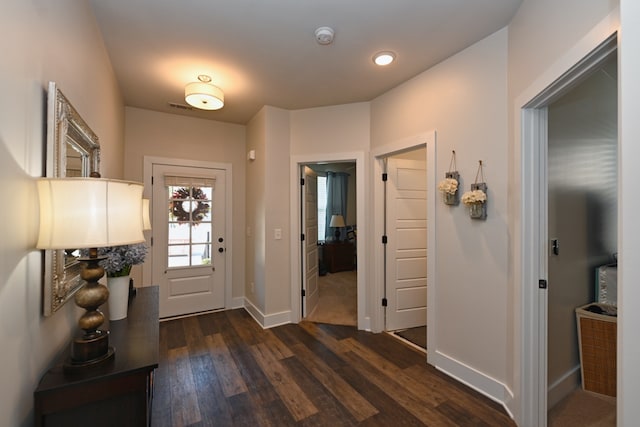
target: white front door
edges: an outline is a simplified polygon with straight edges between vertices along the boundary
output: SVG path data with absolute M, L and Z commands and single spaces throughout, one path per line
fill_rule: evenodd
M 303 165 L 304 183 L 303 190 L 303 210 L 302 214 L 305 237 L 304 241 L 302 242 L 303 254 L 302 258 L 303 262 L 303 317 L 307 317 L 314 311 L 318 304 L 319 300 L 318 275 L 318 247 L 317 243 L 318 231 L 317 202 L 317 177 L 314 171 Z
M 426 325 L 427 295 L 426 200 L 426 163 L 422 161 L 388 158 L 387 163 L 387 194 L 386 201 L 387 219 L 386 224 L 387 244 L 386 293 L 388 305 L 386 311 L 386 330 L 396 330 Z
M 168 317 L 216 309 L 225 308 L 225 246 L 226 242 L 225 229 L 225 188 L 226 170 L 219 169 L 158 164 L 153 164 L 152 206 L 153 216 L 153 255 L 152 282 L 160 287 L 160 317 Z

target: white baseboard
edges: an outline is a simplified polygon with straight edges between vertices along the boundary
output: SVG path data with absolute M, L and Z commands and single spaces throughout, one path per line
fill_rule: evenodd
M 488 376 L 436 350 L 434 357 L 434 366 L 439 370 L 503 406 L 508 415 L 513 419 L 513 413 L 505 402 L 513 400 L 513 394 L 507 386 L 499 381 Z
M 367 316 L 365 316 L 363 320 L 363 324 L 362 325 L 358 324 L 358 329 L 361 330 L 367 331 L 371 331 L 371 317 Z
M 291 311 L 283 311 L 283 312 L 266 315 L 259 310 L 251 301 L 245 298 L 244 301 L 244 307 L 247 312 L 251 315 L 262 328 L 266 329 L 277 326 L 285 324 L 291 323 Z
M 245 305 L 245 297 L 232 297 L 231 303 L 231 307 L 232 309 L 243 308 Z
M 547 402 L 549 410 L 565 397 L 575 390 L 580 387 L 581 381 L 581 375 L 580 366 L 579 364 L 570 370 L 548 387 Z

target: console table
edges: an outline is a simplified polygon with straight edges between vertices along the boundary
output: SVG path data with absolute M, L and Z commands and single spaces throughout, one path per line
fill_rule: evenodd
M 355 258 L 354 246 L 351 242 L 345 241 L 343 242 L 328 242 L 323 245 L 323 260 L 329 272 L 333 273 L 341 271 L 354 270 L 354 256 Z
M 58 359 L 55 364 L 43 377 L 34 393 L 35 407 L 35 426 L 57 426 L 149 426 L 153 393 L 153 372 L 158 365 L 159 351 L 159 292 L 157 286 L 137 288 L 137 294 L 130 299 L 127 319 L 108 322 L 108 303 L 102 307 L 106 318 L 103 328 L 110 330 L 109 345 L 115 347 L 115 358 L 103 365 L 95 366 L 83 371 L 70 374 L 63 371 L 63 363 L 68 356 L 68 351 Z

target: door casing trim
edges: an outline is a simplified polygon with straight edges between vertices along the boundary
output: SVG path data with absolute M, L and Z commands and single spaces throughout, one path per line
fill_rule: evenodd
M 518 349 L 516 358 L 520 383 L 517 387 L 520 403 L 517 419 L 522 425 L 535 425 L 543 427 L 547 425 L 547 321 L 548 293 L 537 286 L 539 279 L 548 279 L 546 262 L 547 216 L 547 173 L 546 168 L 547 146 L 547 106 L 572 88 L 608 58 L 618 47 L 617 30 L 600 39 L 590 38 L 580 47 L 582 55 L 550 82 L 537 91 L 533 90 L 531 96 L 523 95 L 515 102 L 518 109 L 520 143 L 514 159 L 519 162 L 520 171 L 519 175 L 521 200 L 519 206 L 521 218 L 514 258 L 516 277 L 519 283 L 515 297 L 515 318 L 519 324 L 519 337 L 514 343 Z
M 393 155 L 419 148 L 426 147 L 427 205 L 427 326 L 427 348 L 435 350 L 437 346 L 437 334 L 436 319 L 437 307 L 435 303 L 437 294 L 436 279 L 436 232 L 437 228 L 436 217 L 436 188 L 437 184 L 436 163 L 436 131 L 432 130 L 427 132 L 407 138 L 399 140 L 375 149 L 371 152 L 373 191 L 372 210 L 373 214 L 372 235 L 378 240 L 373 245 L 374 270 L 372 274 L 374 278 L 372 314 L 372 331 L 377 332 L 383 331 L 385 326 L 385 317 L 384 308 L 381 304 L 384 292 L 384 248 L 380 238 L 384 232 L 384 185 L 380 178 L 383 171 L 383 158 Z M 427 351 L 427 363 L 434 365 L 435 351 Z
M 291 156 L 290 167 L 290 221 L 291 285 L 291 323 L 298 323 L 301 319 L 301 297 L 300 293 L 301 285 L 300 281 L 302 264 L 300 246 L 300 237 L 302 233 L 302 226 L 300 218 L 301 201 L 300 192 L 300 171 L 302 165 L 323 162 L 341 162 L 348 161 L 356 163 L 356 201 L 358 234 L 356 251 L 358 255 L 357 266 L 357 321 L 358 329 L 365 330 L 370 330 L 370 318 L 367 313 L 367 306 L 368 296 L 371 292 L 366 289 L 368 256 L 367 251 L 367 235 L 368 223 L 366 215 L 365 195 L 366 187 L 365 178 L 367 170 L 364 152 L 346 152 L 342 153 L 301 155 Z

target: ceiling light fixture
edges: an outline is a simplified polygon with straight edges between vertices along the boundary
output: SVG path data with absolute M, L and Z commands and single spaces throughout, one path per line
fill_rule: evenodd
M 374 55 L 373 60 L 376 65 L 383 66 L 388 65 L 394 61 L 395 59 L 395 55 L 394 53 L 389 51 L 384 51 L 386 52 L 381 52 Z
M 204 75 L 198 75 L 198 82 L 188 83 L 185 88 L 185 101 L 190 105 L 196 108 L 206 110 L 218 110 L 224 106 L 224 93 L 220 88 L 210 83 L 211 81 L 211 77 Z

